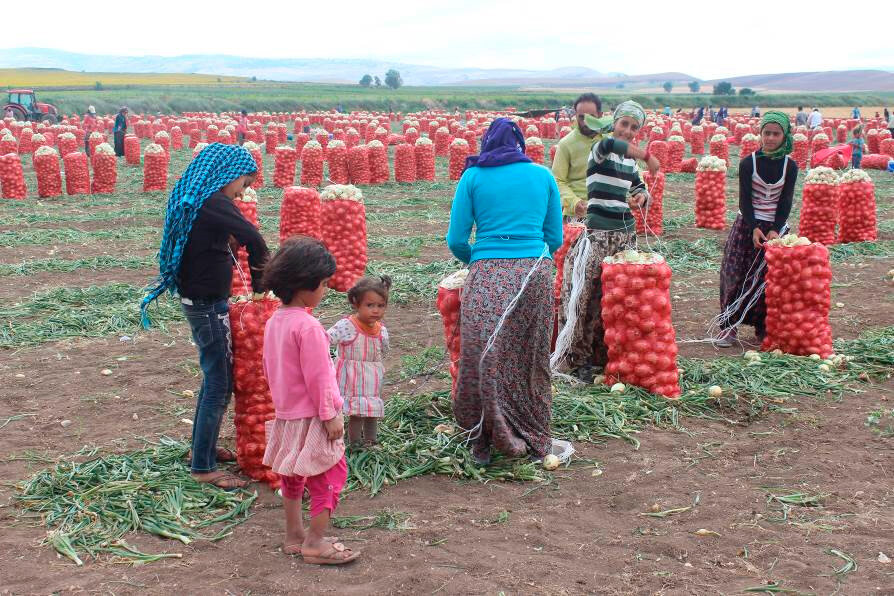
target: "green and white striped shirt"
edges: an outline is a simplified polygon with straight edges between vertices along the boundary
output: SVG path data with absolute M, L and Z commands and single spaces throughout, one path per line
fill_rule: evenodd
M 587 229 L 618 231 L 634 231 L 635 221 L 627 203 L 627 196 L 647 191 L 640 177 L 636 159 L 625 157 L 629 145 L 623 140 L 606 137 L 593 146 L 588 162 L 586 179 L 588 199 L 587 208 Z

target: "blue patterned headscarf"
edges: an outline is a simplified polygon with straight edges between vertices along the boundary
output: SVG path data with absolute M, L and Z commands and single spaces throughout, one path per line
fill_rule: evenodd
M 531 162 L 531 158 L 526 157 L 524 136 L 516 123 L 504 117 L 494 119 L 482 138 L 480 154 L 469 156 L 466 160 L 464 170 L 473 167 L 492 167 L 521 162 Z
M 251 154 L 241 146 L 214 143 L 207 146 L 195 157 L 172 190 L 168 201 L 163 234 L 159 254 L 159 275 L 147 289 L 148 293 L 141 303 L 141 319 L 144 327 L 149 328 L 148 305 L 166 290 L 174 293 L 177 289 L 177 277 L 179 273 L 183 252 L 199 210 L 210 196 L 238 178 L 256 172 L 257 166 Z

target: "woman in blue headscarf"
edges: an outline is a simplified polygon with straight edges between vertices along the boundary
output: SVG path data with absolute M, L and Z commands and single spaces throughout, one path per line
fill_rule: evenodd
M 550 171 L 526 158 L 524 138 L 517 125 L 504 117 L 494 120 L 482 140 L 480 155 L 469 157 L 454 196 L 446 241 L 453 255 L 471 267 L 463 289 L 459 372 L 454 399 L 454 414 L 461 427 L 472 430 L 472 452 L 479 466 L 489 463 L 492 448 L 506 455 L 543 457 L 551 451 L 550 422 L 551 392 L 549 361 L 554 302 L 552 254 L 562 245 L 562 212 L 559 191 Z M 474 244 L 468 243 L 473 226 L 476 230 Z
M 215 143 L 205 148 L 190 164 L 170 194 L 159 256 L 160 273 L 141 305 L 144 326 L 149 326 L 148 305 L 166 291 L 178 296 L 198 350 L 203 379 L 195 411 L 192 436 L 191 469 L 194 479 L 228 489 L 242 487 L 247 483 L 231 473 L 217 470 L 217 461 L 233 461 L 236 457 L 229 450 L 217 447 L 219 430 L 233 387 L 231 336 L 229 324 L 228 305 L 235 259 L 231 246 L 242 245 L 247 248 L 252 287 L 256 293 L 262 291 L 261 278 L 268 251 L 262 236 L 233 203 L 253 183 L 257 167 L 250 153 L 240 146 Z

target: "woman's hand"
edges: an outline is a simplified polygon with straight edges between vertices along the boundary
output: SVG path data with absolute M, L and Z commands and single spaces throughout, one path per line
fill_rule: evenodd
M 766 238 L 767 242 L 771 241 L 775 239 L 779 238 L 779 233 L 774 230 L 771 230 L 766 236 Z
M 763 245 L 768 239 L 761 229 L 756 227 L 753 231 L 752 237 L 753 241 L 755 247 L 759 249 L 763 248 Z M 772 235 L 776 232 L 771 232 Z
M 576 217 L 581 218 L 585 217 L 587 212 L 587 202 L 582 200 L 577 203 L 575 207 L 574 213 Z
M 641 192 L 627 198 L 628 205 L 631 210 L 641 209 L 645 204 L 645 194 Z
M 342 413 L 338 413 L 334 418 L 324 421 L 323 423 L 330 441 L 334 441 L 342 438 L 344 434 L 344 422 Z
M 660 168 L 660 163 L 658 159 L 654 155 L 650 155 L 648 160 L 646 163 L 649 171 L 652 176 L 656 175 Z

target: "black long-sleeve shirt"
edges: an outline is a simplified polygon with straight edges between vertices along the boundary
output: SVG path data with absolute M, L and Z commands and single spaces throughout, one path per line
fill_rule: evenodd
M 255 226 L 244 217 L 232 200 L 218 191 L 210 197 L 199 210 L 183 253 L 178 281 L 180 296 L 192 299 L 224 299 L 230 295 L 233 271 L 233 260 L 229 247 L 229 239 L 232 235 L 240 245 L 244 245 L 247 249 L 253 290 L 259 292 L 263 290 L 261 282 L 262 270 L 269 253 L 265 241 Z
M 765 156 L 760 151 L 755 155 L 756 161 L 750 156 L 739 162 L 739 209 L 746 223 L 752 231 L 757 226 L 752 199 L 752 175 L 754 171 L 754 160 L 757 164 L 758 174 L 763 181 L 769 184 L 777 183 L 781 179 L 784 163 L 788 161 L 784 186 L 777 205 L 773 228 L 775 232 L 780 232 L 786 222 L 791 211 L 798 170 L 796 162 L 787 156 L 783 159 L 771 159 Z

